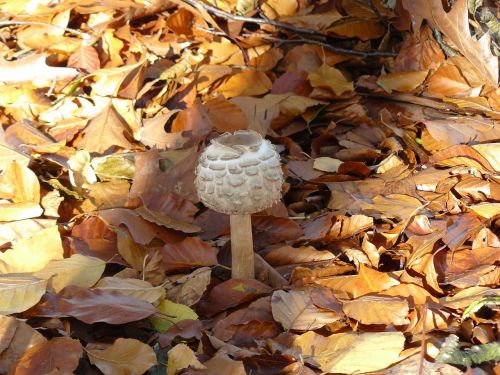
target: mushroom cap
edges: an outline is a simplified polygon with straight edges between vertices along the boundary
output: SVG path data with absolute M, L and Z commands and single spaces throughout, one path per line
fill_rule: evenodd
M 283 181 L 283 174 L 280 164 L 280 158 L 273 145 L 267 140 L 263 139 L 259 133 L 248 130 L 241 130 L 233 133 L 225 133 L 214 139 L 201 155 L 197 166 L 195 183 L 200 200 L 207 206 L 218 212 L 240 215 L 255 213 L 270 207 L 281 198 L 281 189 Z

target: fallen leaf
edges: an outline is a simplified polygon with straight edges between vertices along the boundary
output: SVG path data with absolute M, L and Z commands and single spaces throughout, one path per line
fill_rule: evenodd
M 217 255 L 217 250 L 211 246 L 196 237 L 187 237 L 184 241 L 173 244 L 166 244 L 163 248 L 162 256 L 163 258 L 163 264 L 165 271 L 169 272 L 190 269 L 195 267 L 208 266 L 212 266 L 218 264 L 216 253 Z
M 384 75 L 380 76 L 377 81 L 377 84 L 390 94 L 393 90 L 401 92 L 411 92 L 421 85 L 424 81 L 428 73 L 427 71 L 406 71 L 404 72 L 399 72 L 391 73 Z
M 211 290 L 208 297 L 208 303 L 207 308 L 214 313 L 226 310 L 226 309 L 237 306 L 243 303 L 251 301 L 262 295 L 269 293 L 271 288 L 257 280 L 251 279 L 231 279 L 217 285 L 213 288 Z
M 344 296 L 348 298 L 356 298 L 366 294 L 383 291 L 391 287 L 399 284 L 399 282 L 388 274 L 371 269 L 361 264 L 357 275 L 337 276 L 318 279 L 314 283 L 328 287 L 337 295 Z
M 155 303 L 157 301 L 165 294 L 162 286 L 155 287 L 145 280 L 134 279 L 130 278 L 108 277 L 103 277 L 96 283 L 94 288 L 111 292 L 118 292 L 124 295 L 128 296 L 151 303 Z
M 70 337 L 54 337 L 49 341 L 43 342 L 29 348 L 18 361 L 16 364 L 15 374 L 21 374 L 26 375 L 33 374 L 33 375 L 42 373 L 47 374 L 51 373 L 68 374 L 73 373 L 78 366 L 83 350 L 82 346 L 78 340 L 71 339 Z
M 25 311 L 39 302 L 47 287 L 47 281 L 45 280 L 29 276 L 23 276 L 13 274 L 15 275 L 0 275 L 0 314 L 6 315 Z
M 353 82 L 346 79 L 344 75 L 337 69 L 329 66 L 324 63 L 318 70 L 309 73 L 308 78 L 310 82 L 312 87 L 325 87 L 330 89 L 337 95 L 341 95 L 346 92 L 349 92 L 354 90 Z
M 407 316 L 409 312 L 408 302 L 404 299 L 396 297 L 368 296 L 363 296 L 353 300 L 343 302 L 343 310 L 347 316 L 364 324 L 404 325 L 409 323 Z
M 53 260 L 42 269 L 34 273 L 34 276 L 48 281 L 48 286 L 53 289 L 56 293 L 63 289 L 69 285 L 73 285 L 81 287 L 91 287 L 99 280 L 103 273 L 106 265 L 105 262 L 97 258 L 77 254 L 73 254 L 70 258 L 59 260 Z
M 57 225 L 49 228 L 44 229 L 30 237 L 21 239 L 17 241 L 13 244 L 12 249 L 6 251 L 0 254 L 0 274 L 7 273 L 35 272 L 44 268 L 50 261 L 55 260 L 63 259 L 63 248 Z
M 72 68 L 56 67 L 48 66 L 46 63 L 46 54 L 33 54 L 29 56 L 15 61 L 0 61 L 0 82 L 7 83 L 22 83 L 31 82 L 40 87 L 49 87 L 53 80 L 70 80 L 74 78 L 78 75 L 78 71 Z
M 86 351 L 89 357 L 90 362 L 96 366 L 106 375 L 141 375 L 157 363 L 156 355 L 152 348 L 136 339 L 122 338 L 117 338 L 111 346 L 103 350 L 97 349 L 92 349 L 87 346 Z
M 162 315 L 155 316 L 150 318 L 150 320 L 154 327 L 158 332 L 163 333 L 169 330 L 173 326 L 177 323 L 186 320 L 194 320 L 198 319 L 198 315 L 189 307 L 185 305 L 172 302 L 168 300 L 162 300 L 158 306 L 158 310 Z
M 225 98 L 230 98 L 238 96 L 255 96 L 265 94 L 271 89 L 272 83 L 265 73 L 252 70 L 245 70 L 235 74 L 228 79 L 222 86 L 218 88 L 218 92 L 224 95 Z
M 354 374 L 356 373 L 373 372 L 381 370 L 398 361 L 400 352 L 404 349 L 405 336 L 400 332 L 347 333 L 334 334 L 326 337 L 311 331 L 309 331 L 296 338 L 293 343 L 293 347 L 301 350 L 301 354 L 304 361 L 318 367 L 325 372 Z
M 134 148 L 133 144 L 129 141 L 127 137 L 130 137 L 130 130 L 128 125 L 124 119 L 111 104 L 100 113 L 89 121 L 89 122 L 83 131 L 84 135 L 83 141 L 81 142 L 80 147 L 89 152 L 95 152 L 100 154 L 104 153 L 114 146 L 118 146 L 129 150 Z
M 97 289 L 93 290 L 74 286 L 66 286 L 57 296 L 59 309 L 61 313 L 71 316 L 88 324 L 92 324 L 98 322 L 102 322 L 110 324 L 122 324 L 143 319 L 156 313 L 157 311 L 151 304 L 144 301 L 115 292 L 111 292 Z
M 182 370 L 191 367 L 195 369 L 202 370 L 207 369 L 197 358 L 195 354 L 187 345 L 183 344 L 178 344 L 168 351 L 167 375 L 174 375 L 178 374 Z
M 88 73 L 92 73 L 100 68 L 100 62 L 98 54 L 95 48 L 89 45 L 85 45 L 82 43 L 80 47 L 73 52 L 68 59 L 68 67 L 83 69 Z
M 47 341 L 45 337 L 35 330 L 25 322 L 14 317 L 1 315 L 0 318 L 0 332 L 2 332 L 2 337 L 0 341 L 0 372 L 6 374 L 11 371 L 15 371 L 16 364 L 19 358 L 28 350 L 34 346 Z
M 418 33 L 423 20 L 426 19 L 431 27 L 440 30 L 453 44 L 471 63 L 480 74 L 491 84 L 497 86 L 498 82 L 498 60 L 492 53 L 490 49 L 490 35 L 486 32 L 478 41 L 471 37 L 468 26 L 468 12 L 466 0 L 458 0 L 453 6 L 449 12 L 445 12 L 441 3 L 427 0 L 403 0 L 402 4 L 405 9 L 409 11 L 414 21 L 413 28 Z
M 187 275 L 180 275 L 177 277 L 171 277 L 168 283 L 164 286 L 166 294 L 166 298 L 174 302 L 184 304 L 188 306 L 193 306 L 199 301 L 209 285 L 211 280 L 211 268 L 207 267 L 202 267 L 195 270 L 191 273 Z
M 311 298 L 311 289 L 293 290 L 287 292 L 282 290 L 275 291 L 272 296 L 272 311 L 274 319 L 281 323 L 285 330 L 291 329 L 296 330 L 313 330 L 318 329 L 327 324 L 335 322 L 343 318 L 336 312 L 320 308 L 314 305 Z

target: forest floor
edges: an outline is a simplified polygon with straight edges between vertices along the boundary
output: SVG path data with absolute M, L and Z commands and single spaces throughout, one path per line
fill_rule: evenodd
M 292 375 L 373 373 L 394 374 L 500 374 L 499 318 L 500 242 L 498 234 L 500 211 L 500 90 L 498 86 L 499 23 L 498 1 L 384 0 L 206 0 L 100 0 L 0 0 L 0 374 L 130 374 Z M 279 152 L 285 177 L 281 202 L 251 217 L 256 264 L 256 279 L 231 279 L 229 216 L 207 208 L 200 202 L 193 182 L 200 152 L 219 134 L 247 129 L 255 130 L 271 141 Z

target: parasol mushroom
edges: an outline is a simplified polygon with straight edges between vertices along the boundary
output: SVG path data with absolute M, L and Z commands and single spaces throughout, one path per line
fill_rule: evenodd
M 264 210 L 280 200 L 283 180 L 283 173 L 281 169 L 279 156 L 271 142 L 262 138 L 259 133 L 248 130 L 241 130 L 233 133 L 226 133 L 212 140 L 210 144 L 201 155 L 196 171 L 196 178 L 195 182 L 200 200 L 208 207 L 218 212 L 229 214 L 230 219 L 232 265 L 232 278 L 254 278 L 254 258 L 251 219 L 251 214 Z

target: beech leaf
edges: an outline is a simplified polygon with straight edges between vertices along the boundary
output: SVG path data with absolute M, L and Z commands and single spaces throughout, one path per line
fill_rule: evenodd
M 400 352 L 403 350 L 405 339 L 404 335 L 400 332 L 341 333 L 331 335 L 326 337 L 311 331 L 309 331 L 296 338 L 294 342 L 293 346 L 301 350 L 301 354 L 304 361 L 311 364 L 319 367 L 322 371 L 330 373 L 342 373 L 353 374 L 379 371 L 398 361 Z
M 87 346 L 86 351 L 89 357 L 90 362 L 106 375 L 141 375 L 157 363 L 156 355 L 152 347 L 136 339 L 122 338 L 118 338 L 113 344 L 104 350 L 98 349 L 92 349 Z

